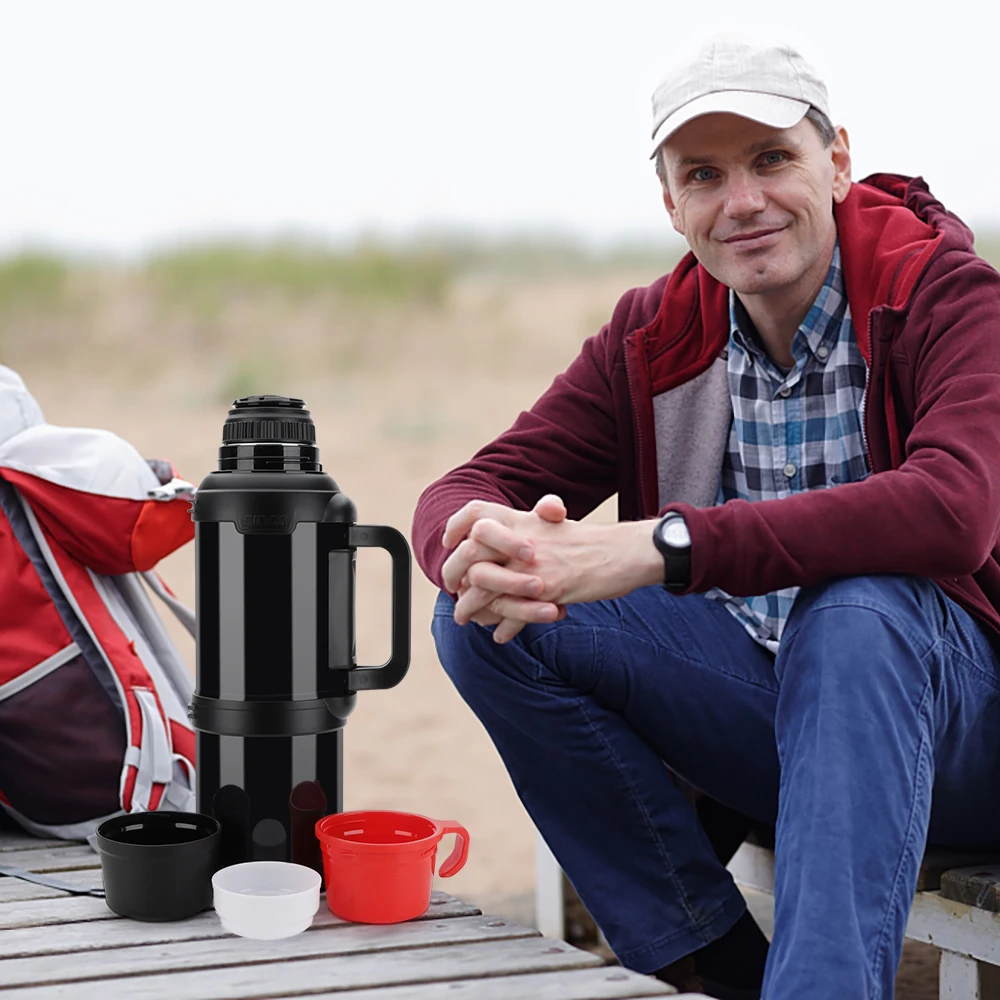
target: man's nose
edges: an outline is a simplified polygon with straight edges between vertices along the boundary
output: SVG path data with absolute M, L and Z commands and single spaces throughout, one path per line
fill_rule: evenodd
M 725 196 L 724 211 L 728 217 L 737 219 L 746 218 L 763 211 L 766 206 L 766 199 L 761 185 L 757 179 L 748 175 L 736 174 L 729 179 Z

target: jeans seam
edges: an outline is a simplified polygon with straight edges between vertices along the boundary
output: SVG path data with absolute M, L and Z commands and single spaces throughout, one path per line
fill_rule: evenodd
M 907 846 L 911 841 L 916 818 L 919 787 L 923 779 L 920 765 L 927 755 L 928 741 L 927 725 L 925 723 L 918 748 L 912 800 L 903 847 L 897 862 L 888 902 L 876 943 L 872 968 L 873 988 L 877 988 L 878 980 L 884 960 L 892 903 L 897 895 Z M 927 702 L 932 690 L 930 678 L 927 679 L 918 707 L 918 717 L 925 719 Z M 941 643 L 940 638 L 921 659 L 922 662 Z
M 712 671 L 731 679 L 767 692 L 771 694 L 777 694 L 780 687 L 777 683 L 772 687 L 767 686 L 719 667 L 706 664 L 704 660 L 692 658 L 679 651 L 661 645 L 627 630 L 608 626 L 595 627 L 591 625 L 572 623 L 560 623 L 559 625 L 525 642 L 525 646 L 535 656 L 533 646 L 551 634 L 558 628 L 566 629 L 571 628 L 589 629 L 592 633 L 616 633 L 627 636 L 629 640 L 647 645 L 660 654 L 677 658 L 699 669 Z
M 642 816 L 648 831 L 654 841 L 657 851 L 667 870 L 669 879 L 674 883 L 688 919 L 693 925 L 699 922 L 691 908 L 686 890 L 678 876 L 669 855 L 664 849 L 651 818 L 638 794 L 634 783 L 623 767 L 613 748 L 590 717 L 585 706 L 585 700 L 582 696 L 577 699 L 577 705 L 594 735 L 608 753 L 630 793 Z
M 693 926 L 685 926 L 672 933 L 660 937 L 649 943 L 638 948 L 629 949 L 620 953 L 616 953 L 616 957 L 626 966 L 639 960 L 643 955 L 661 948 L 701 927 L 714 923 L 719 917 L 733 902 L 733 897 L 719 903 L 703 920 L 693 922 Z
M 948 648 L 953 654 L 959 657 L 965 662 L 967 669 L 989 684 L 989 685 L 995 692 L 1000 693 L 1000 683 L 996 676 L 982 669 L 978 663 L 964 651 L 946 638 L 941 638 L 940 643 L 941 645 Z
M 842 599 L 826 600 L 822 599 L 808 608 L 807 614 L 834 608 L 857 608 L 872 611 L 892 624 L 911 643 L 919 640 L 919 636 L 914 633 L 906 623 L 898 618 L 888 610 L 876 604 L 854 599 Z M 927 656 L 941 640 L 942 636 L 935 634 L 933 640 L 927 650 L 920 654 L 921 659 Z M 799 630 L 801 626 L 794 626 L 787 631 L 793 634 Z M 785 638 L 785 633 L 782 633 L 782 642 Z

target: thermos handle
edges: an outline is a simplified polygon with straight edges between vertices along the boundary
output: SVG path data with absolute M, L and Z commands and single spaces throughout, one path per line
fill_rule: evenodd
M 405 538 L 399 531 L 389 526 L 351 524 L 349 528 L 349 546 L 354 547 L 381 547 L 388 551 L 392 559 L 392 642 L 390 659 L 383 666 L 373 667 L 358 666 L 350 669 L 350 686 L 353 691 L 390 688 L 398 684 L 406 674 L 410 660 L 410 613 L 411 553 Z

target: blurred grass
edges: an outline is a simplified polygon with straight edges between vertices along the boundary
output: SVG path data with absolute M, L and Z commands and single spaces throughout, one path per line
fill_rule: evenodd
M 428 248 L 391 248 L 370 243 L 345 252 L 294 242 L 255 245 L 250 243 L 222 242 L 178 248 L 153 256 L 145 266 L 145 274 L 165 300 L 175 305 L 192 307 L 203 315 L 217 314 L 232 298 L 260 295 L 275 295 L 286 301 L 295 302 L 332 294 L 350 303 L 380 306 L 416 303 L 440 307 L 446 300 L 453 270 L 446 259 Z
M 63 303 L 67 289 L 71 267 L 69 262 L 52 253 L 37 251 L 25 251 L 0 260 L 0 311 L 7 314 L 24 309 L 47 311 L 59 308 Z
M 418 380 L 422 364 L 447 372 L 557 371 L 573 358 L 583 338 L 600 330 L 622 292 L 670 270 L 686 248 L 676 238 L 659 243 L 634 242 L 595 248 L 563 235 L 519 235 L 492 239 L 429 231 L 406 243 L 388 244 L 369 239 L 341 248 L 302 240 L 200 242 L 164 249 L 141 260 L 121 262 L 74 258 L 46 250 L 30 250 L 0 258 L 0 347 L 4 363 L 11 367 L 112 379 L 141 393 L 142 387 L 172 377 L 183 385 L 182 399 L 223 401 L 257 392 L 300 394 L 295 387 L 310 379 L 346 381 L 361 373 L 408 372 Z M 436 434 L 432 421 L 408 417 L 386 425 L 389 436 L 418 439 Z M 979 254 L 1000 267 L 1000 232 L 985 231 L 976 242 Z

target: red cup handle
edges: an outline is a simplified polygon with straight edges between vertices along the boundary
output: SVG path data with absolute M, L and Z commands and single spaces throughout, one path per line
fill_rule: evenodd
M 452 853 L 441 866 L 438 873 L 440 877 L 449 877 L 460 871 L 466 862 L 469 850 L 469 835 L 464 826 L 454 821 L 443 821 L 438 823 L 442 836 L 452 833 L 456 834 L 456 845 Z

